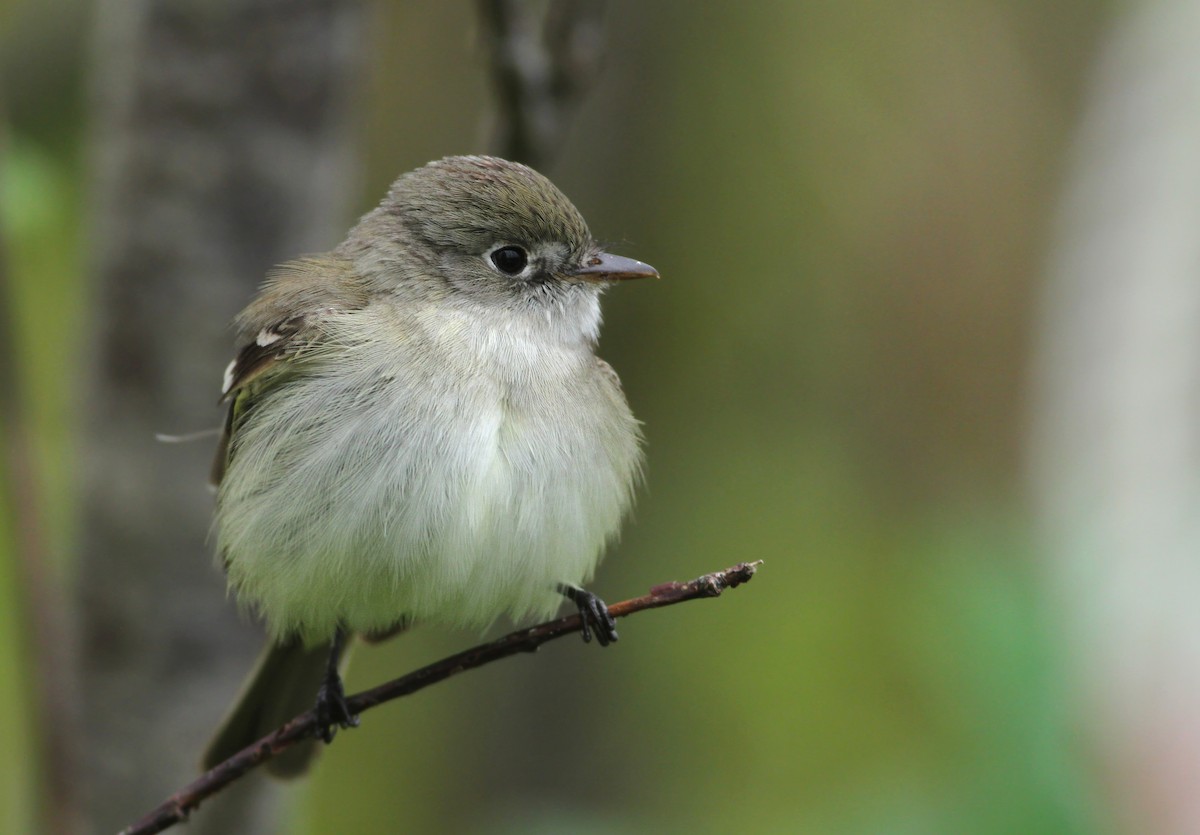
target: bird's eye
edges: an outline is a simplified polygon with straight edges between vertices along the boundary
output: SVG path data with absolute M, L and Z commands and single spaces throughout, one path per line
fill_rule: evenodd
M 509 245 L 494 250 L 490 256 L 492 262 L 498 270 L 509 275 L 516 275 L 522 272 L 528 264 L 528 256 L 525 250 L 520 247 Z

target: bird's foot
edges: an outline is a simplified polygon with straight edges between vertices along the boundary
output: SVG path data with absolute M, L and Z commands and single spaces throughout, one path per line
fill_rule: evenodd
M 577 607 L 582 620 L 581 635 L 585 643 L 590 643 L 594 634 L 598 643 L 603 647 L 618 640 L 615 620 L 610 613 L 604 601 L 596 595 L 584 589 L 560 583 L 558 590 Z
M 336 727 L 344 728 L 357 727 L 359 723 L 359 717 L 351 712 L 347 703 L 341 678 L 336 672 L 325 677 L 318 691 L 315 710 L 317 715 L 318 735 L 327 744 L 333 741 Z

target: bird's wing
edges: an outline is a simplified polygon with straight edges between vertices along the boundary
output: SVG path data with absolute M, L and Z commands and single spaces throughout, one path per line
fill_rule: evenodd
M 318 343 L 323 334 L 322 319 L 337 312 L 359 308 L 367 303 L 367 293 L 354 279 L 350 263 L 331 255 L 308 257 L 285 263 L 271 271 L 260 294 L 236 319 L 240 347 L 225 371 L 220 401 L 229 404 L 209 479 L 213 486 L 219 486 L 229 462 L 232 438 L 241 419 L 261 394 L 282 380 L 294 370 L 306 349 Z

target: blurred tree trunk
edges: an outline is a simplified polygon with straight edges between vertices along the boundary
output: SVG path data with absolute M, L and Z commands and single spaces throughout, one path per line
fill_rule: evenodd
M 548 165 L 562 142 L 573 111 L 599 71 L 604 43 L 603 20 L 606 4 L 603 0 L 573 0 L 569 3 L 548 3 L 543 0 L 479 0 L 478 7 L 490 57 L 491 80 L 495 96 L 492 153 L 538 168 Z
M 99 833 L 118 830 L 196 774 L 200 751 L 251 664 L 263 639 L 237 616 L 206 539 L 213 502 L 205 484 L 215 438 L 172 446 L 155 443 L 155 433 L 182 433 L 216 427 L 222 418 L 216 404 L 222 371 L 232 352 L 228 323 L 273 263 L 335 244 L 347 221 L 347 195 L 354 191 L 348 105 L 360 46 L 361 10 L 353 0 L 102 0 L 97 11 L 94 97 L 96 136 L 91 357 L 85 403 L 83 526 L 79 583 L 87 819 Z M 199 813 L 191 831 L 225 832 L 276 831 L 252 781 Z
M 1146 2 L 1126 8 L 1101 57 L 1079 140 L 1077 165 L 1067 189 L 1062 225 L 1043 311 L 1034 468 L 1039 504 L 1062 602 L 1058 607 L 1069 636 L 1087 729 L 1101 760 L 1101 794 L 1115 805 L 1122 831 L 1145 833 L 1200 833 L 1200 582 L 1200 49 L 1200 2 Z

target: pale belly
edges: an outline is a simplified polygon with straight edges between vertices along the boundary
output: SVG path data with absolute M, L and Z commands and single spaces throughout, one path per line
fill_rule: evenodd
M 239 599 L 264 615 L 273 634 L 299 632 L 312 642 L 326 639 L 339 624 L 359 632 L 385 629 L 400 620 L 483 626 L 505 612 L 517 618 L 551 613 L 560 604 L 556 584 L 586 582 L 629 505 L 639 463 L 638 428 L 618 390 L 608 381 L 584 374 L 543 382 L 533 394 L 489 379 L 433 378 L 401 380 L 370 367 L 291 384 L 288 410 L 269 394 L 242 427 L 219 497 L 218 544 Z

